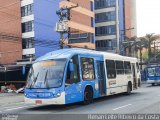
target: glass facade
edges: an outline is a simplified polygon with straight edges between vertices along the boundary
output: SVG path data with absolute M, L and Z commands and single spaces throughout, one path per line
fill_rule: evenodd
M 112 39 L 114 40 L 100 40 L 96 41 L 96 49 L 101 51 L 114 50 L 116 47 L 116 40 Z
M 95 33 L 96 37 L 99 37 L 103 39 L 98 39 L 96 42 L 96 50 L 101 51 L 115 51 L 116 49 L 117 44 L 117 40 L 115 39 L 116 37 L 110 39 L 106 39 L 107 36 L 112 35 L 116 36 L 117 29 L 116 28 L 116 8 L 115 10 L 116 6 L 116 0 L 95 0 L 95 10 L 98 10 L 96 14 L 95 15 L 95 22 L 97 25 L 97 27 L 95 29 Z M 111 7 L 115 9 L 108 9 L 106 8 L 111 8 Z M 103 38 L 104 36 L 105 38 L 105 39 Z
M 111 35 L 115 35 L 116 33 L 116 25 L 112 25 L 110 26 L 106 26 L 96 27 L 95 32 L 96 32 L 96 36 L 100 36 Z
M 95 15 L 95 22 L 98 23 L 102 22 L 115 21 L 116 19 L 116 12 L 114 11 L 110 11 L 112 12 L 107 12 L 99 13 Z
M 95 0 L 95 9 L 99 9 L 111 7 L 115 7 L 116 5 L 116 0 Z
M 69 44 L 76 43 L 83 43 L 92 42 L 93 34 L 91 33 L 81 33 L 77 34 L 70 34 L 69 39 L 68 43 L 69 41 Z

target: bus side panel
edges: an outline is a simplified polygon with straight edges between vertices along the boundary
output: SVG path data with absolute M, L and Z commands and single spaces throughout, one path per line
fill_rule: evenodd
M 150 84 L 154 83 L 157 84 L 155 83 L 160 83 L 160 77 L 146 77 L 149 79 L 145 80 L 148 82 L 146 83 L 152 83 Z
M 82 75 L 82 68 L 80 65 L 80 76 L 82 83 L 82 89 L 83 95 L 82 93 L 83 97 L 82 95 L 83 99 L 84 99 L 84 93 L 86 86 L 92 86 L 93 90 L 93 96 L 94 94 L 93 98 L 97 98 L 100 97 L 99 88 L 98 79 L 97 70 L 97 66 L 96 61 L 103 61 L 103 56 L 102 55 L 96 56 L 94 56 L 86 54 L 86 56 L 84 53 L 83 55 L 79 55 L 79 64 L 81 65 L 80 59 L 81 57 L 88 58 L 93 58 L 94 60 L 94 65 L 95 79 L 93 80 L 83 80 Z
M 83 95 L 83 101 L 84 99 L 84 93 L 85 89 L 87 86 L 91 86 L 93 89 L 93 96 L 94 94 L 93 98 L 98 98 L 99 96 L 98 86 L 98 82 L 96 81 L 85 81 L 82 83 Z
M 78 83 L 74 84 L 72 84 L 70 85 L 65 88 L 65 103 L 67 104 L 72 103 L 79 102 L 83 100 L 83 88 L 81 82 Z

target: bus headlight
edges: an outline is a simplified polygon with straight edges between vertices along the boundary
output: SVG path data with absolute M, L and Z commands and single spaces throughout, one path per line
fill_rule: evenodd
M 57 93 L 57 95 L 55 96 L 60 97 L 61 95 L 61 93 Z

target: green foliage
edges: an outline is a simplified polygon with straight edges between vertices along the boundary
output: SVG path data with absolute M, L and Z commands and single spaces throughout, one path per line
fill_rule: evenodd
M 139 54 L 138 56 L 140 57 L 140 54 L 137 52 L 139 52 L 144 48 L 146 48 L 148 51 L 142 53 L 142 59 L 145 61 L 149 61 L 154 55 L 152 54 L 155 54 L 154 51 L 152 51 L 151 45 L 158 39 L 160 39 L 160 35 L 154 35 L 153 33 L 151 34 L 145 34 L 147 35 L 143 37 L 139 37 L 139 38 L 135 36 L 131 38 L 128 38 L 127 41 L 129 42 L 126 42 L 125 47 L 128 48 L 131 53 L 130 54 L 131 56 L 133 51 L 137 53 L 134 55 Z
M 160 39 L 160 35 L 155 35 L 152 33 L 150 34 L 146 34 L 146 36 L 138 38 L 142 41 L 143 41 L 143 46 L 148 49 L 148 58 L 150 59 L 152 56 L 152 51 L 151 46 L 154 42 L 155 41 L 158 39 Z
M 148 61 L 148 51 L 145 51 L 144 53 L 143 51 L 142 58 L 144 61 Z

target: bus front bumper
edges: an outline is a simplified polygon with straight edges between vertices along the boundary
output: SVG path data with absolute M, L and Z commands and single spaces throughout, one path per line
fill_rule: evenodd
M 24 99 L 25 103 L 34 104 L 50 105 L 61 105 L 65 104 L 65 92 L 61 93 L 61 95 L 59 97 L 55 98 L 42 99 L 36 98 L 27 98 L 25 95 Z

